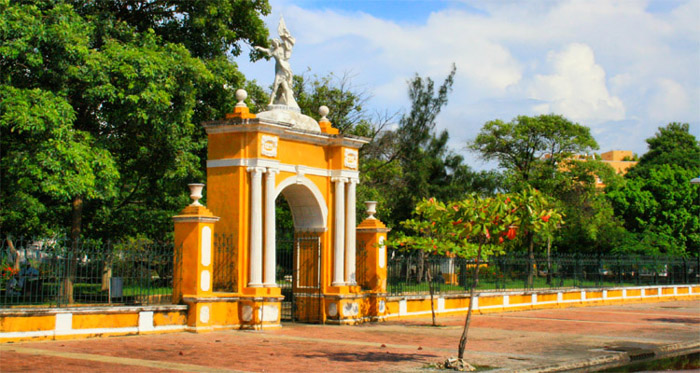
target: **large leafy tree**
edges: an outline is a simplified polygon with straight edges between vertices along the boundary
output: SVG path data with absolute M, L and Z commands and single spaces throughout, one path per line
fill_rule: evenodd
M 519 116 L 510 122 L 496 120 L 485 123 L 475 139 L 468 144 L 469 148 L 476 152 L 484 159 L 497 161 L 500 167 L 508 171 L 513 178 L 513 186 L 518 186 L 522 182 L 533 184 L 549 178 L 556 169 L 559 163 L 575 154 L 583 154 L 599 148 L 591 134 L 589 128 L 572 122 L 560 115 L 550 114 L 533 117 L 525 116 Z
M 612 203 L 616 213 L 624 219 L 624 226 L 635 235 L 621 246 L 621 250 L 650 254 L 697 255 L 700 247 L 700 187 L 691 184 L 690 180 L 700 174 L 700 142 L 690 133 L 688 124 L 673 123 L 660 128 L 656 135 L 646 140 L 650 150 L 640 158 L 640 162 L 625 175 L 625 183 L 608 188 L 607 195 Z
M 660 127 L 654 136 L 646 140 L 648 147 L 648 151 L 639 159 L 639 163 L 628 172 L 627 177 L 632 178 L 647 176 L 650 170 L 658 166 L 669 164 L 677 165 L 681 168 L 690 170 L 695 169 L 700 169 L 700 143 L 693 135 L 689 133 L 689 124 L 673 122 L 664 127 Z
M 198 125 L 199 121 L 221 117 L 235 102 L 232 88 L 246 85 L 243 77 L 226 57 L 228 53 L 239 54 L 242 43 L 265 44 L 268 35 L 259 16 L 269 11 L 268 3 L 231 0 L 204 2 L 159 1 L 155 2 L 111 1 L 88 2 L 68 1 L 29 1 L 18 3 L 0 0 L 0 90 L 4 98 L 0 110 L 3 152 L 1 198 L 4 210 L 13 210 L 1 219 L 3 233 L 25 234 L 70 231 L 73 239 L 85 234 L 97 238 L 144 234 L 152 238 L 164 238 L 170 230 L 169 217 L 186 202 L 185 183 L 201 179 L 205 154 L 205 134 Z M 17 167 L 19 157 L 29 153 L 24 169 Z M 56 149 L 53 153 L 31 154 L 31 150 Z M 25 220 L 46 222 L 39 225 L 24 224 Z M 31 201 L 26 206 L 14 207 L 18 201 Z M 54 178 L 49 189 L 48 175 Z
M 508 176 L 508 188 L 514 191 L 533 186 L 551 197 L 569 222 L 559 230 L 556 236 L 544 235 L 523 235 L 524 242 L 516 242 L 515 245 L 527 247 L 531 253 L 533 243 L 542 246 L 546 243 L 548 249 L 553 246 L 561 251 L 587 252 L 606 252 L 611 250 L 627 235 L 619 218 L 615 218 L 611 204 L 596 185 L 598 179 L 610 186 L 619 185 L 620 179 L 609 166 L 587 155 L 599 147 L 587 127 L 570 121 L 559 115 L 550 114 L 533 117 L 520 116 L 508 123 L 498 120 L 487 122 L 474 140 L 468 146 L 485 160 L 497 160 Z
M 548 241 L 560 252 L 571 252 L 606 253 L 615 250 L 627 236 L 627 232 L 624 228 L 621 219 L 615 215 L 612 205 L 596 181 L 600 180 L 609 187 L 614 187 L 622 182 L 622 177 L 616 173 L 608 164 L 592 159 L 583 160 L 577 159 L 563 160 L 561 166 L 544 185 L 542 189 L 555 198 L 559 207 L 566 217 L 567 224 L 562 227 L 552 242 Z

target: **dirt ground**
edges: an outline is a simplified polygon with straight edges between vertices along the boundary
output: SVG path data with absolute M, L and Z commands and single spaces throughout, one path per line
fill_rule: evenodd
M 59 341 L 28 342 L 0 345 L 0 372 L 52 371 L 59 372 L 163 372 L 168 371 L 209 372 L 369 372 L 425 371 L 430 363 L 438 362 L 455 355 L 464 317 L 440 317 L 438 327 L 430 327 L 430 318 L 425 318 L 350 326 L 315 325 L 287 323 L 282 329 L 271 331 L 225 331 L 199 334 L 185 333 Z M 629 348 L 649 348 L 700 340 L 700 300 L 695 300 L 514 312 L 474 316 L 470 332 L 465 359 L 473 364 L 508 370 L 515 370 L 591 359 Z

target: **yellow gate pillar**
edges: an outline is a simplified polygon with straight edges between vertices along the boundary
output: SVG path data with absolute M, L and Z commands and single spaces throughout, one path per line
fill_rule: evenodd
M 207 208 L 199 203 L 204 184 L 189 184 L 191 191 L 190 197 L 195 201 L 188 206 L 178 215 L 173 217 L 174 223 L 174 239 L 176 251 L 174 270 L 175 278 L 173 292 L 173 303 L 183 302 L 189 305 L 187 325 L 189 331 L 198 332 L 212 330 L 211 321 L 211 302 L 206 302 L 212 298 L 213 250 L 213 242 L 214 224 L 220 219 L 212 214 Z
M 357 228 L 357 240 L 363 247 L 365 251 L 365 266 L 366 270 L 364 287 L 369 289 L 370 299 L 369 316 L 375 320 L 381 320 L 386 313 L 386 308 L 387 252 L 385 242 L 388 233 L 391 229 L 386 227 L 382 222 L 374 217 L 377 202 L 373 201 L 366 201 L 368 217 Z

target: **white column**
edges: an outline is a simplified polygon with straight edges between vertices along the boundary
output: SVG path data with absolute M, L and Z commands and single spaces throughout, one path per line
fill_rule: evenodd
M 275 214 L 275 174 L 280 171 L 278 169 L 268 168 L 265 180 L 265 203 L 264 226 L 265 241 L 264 242 L 264 281 L 263 286 L 268 287 L 276 287 L 276 259 Z
M 251 182 L 250 186 L 251 190 L 250 215 L 250 245 L 249 252 L 250 256 L 249 279 L 248 287 L 262 287 L 262 243 L 263 239 L 262 224 L 262 175 L 265 171 L 265 168 L 259 167 L 251 167 L 247 169 L 251 175 Z
M 334 266 L 332 286 L 340 286 L 345 285 L 344 278 L 344 256 L 345 252 L 344 248 L 345 240 L 345 183 L 347 182 L 347 178 L 332 178 L 331 182 L 335 182 L 335 222 L 334 231 L 335 235 L 334 244 Z
M 356 205 L 356 187 L 357 179 L 350 179 L 347 186 L 345 220 L 345 280 L 347 285 L 356 285 Z

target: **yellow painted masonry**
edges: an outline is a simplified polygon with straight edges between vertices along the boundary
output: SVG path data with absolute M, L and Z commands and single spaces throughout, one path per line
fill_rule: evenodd
M 98 314 L 77 314 L 73 315 L 72 326 L 73 329 L 84 329 L 107 328 L 120 328 L 138 326 L 139 313 L 109 314 Z
M 166 305 L 164 306 L 124 307 L 49 308 L 17 308 L 0 310 L 0 343 L 23 341 L 27 340 L 60 339 L 68 339 L 103 336 L 161 333 L 186 331 L 187 306 L 181 305 Z
M 0 317 L 0 329 L 4 332 L 24 332 L 47 331 L 53 331 L 55 326 L 55 316 L 37 316 L 35 317 Z
M 28 340 L 81 338 L 100 336 L 162 333 L 184 331 L 204 331 L 224 329 L 258 328 L 262 321 L 266 327 L 280 327 L 277 302 L 230 302 L 222 301 L 200 302 L 195 305 L 201 307 L 210 307 L 211 322 L 207 323 L 200 313 L 188 312 L 188 306 L 182 305 L 131 307 L 110 307 L 47 309 L 30 308 L 0 310 L 0 343 Z M 475 297 L 473 312 L 478 314 L 532 309 L 578 307 L 591 305 L 651 302 L 670 300 L 700 299 L 700 286 L 670 285 L 627 288 L 595 289 L 565 289 L 553 291 L 523 292 L 482 293 Z M 430 296 L 391 297 L 385 295 L 367 294 L 351 299 L 327 300 L 326 308 L 334 302 L 339 312 L 353 312 L 352 317 L 341 320 L 325 320 L 334 323 L 352 324 L 373 320 L 385 320 L 430 315 Z M 438 315 L 449 315 L 466 314 L 469 306 L 468 294 L 452 294 L 444 296 L 436 296 L 434 300 L 435 310 Z M 199 315 L 199 320 L 188 320 L 188 315 Z M 360 306 L 358 310 L 346 306 L 354 303 Z M 251 321 L 259 326 L 245 325 Z M 261 311 L 259 307 L 267 307 Z M 264 315 L 261 321 L 259 315 Z
M 628 288 L 594 289 L 576 289 L 546 290 L 531 292 L 482 293 L 475 297 L 473 311 L 477 314 L 535 309 L 576 307 L 598 305 L 664 301 L 673 300 L 696 299 L 700 298 L 700 287 L 684 285 L 665 285 Z M 385 319 L 407 318 L 419 316 L 426 316 L 431 313 L 429 296 L 414 296 L 407 297 L 396 296 L 387 298 Z M 440 315 L 447 315 L 466 314 L 469 306 L 468 294 L 452 294 L 435 297 L 436 313 Z

